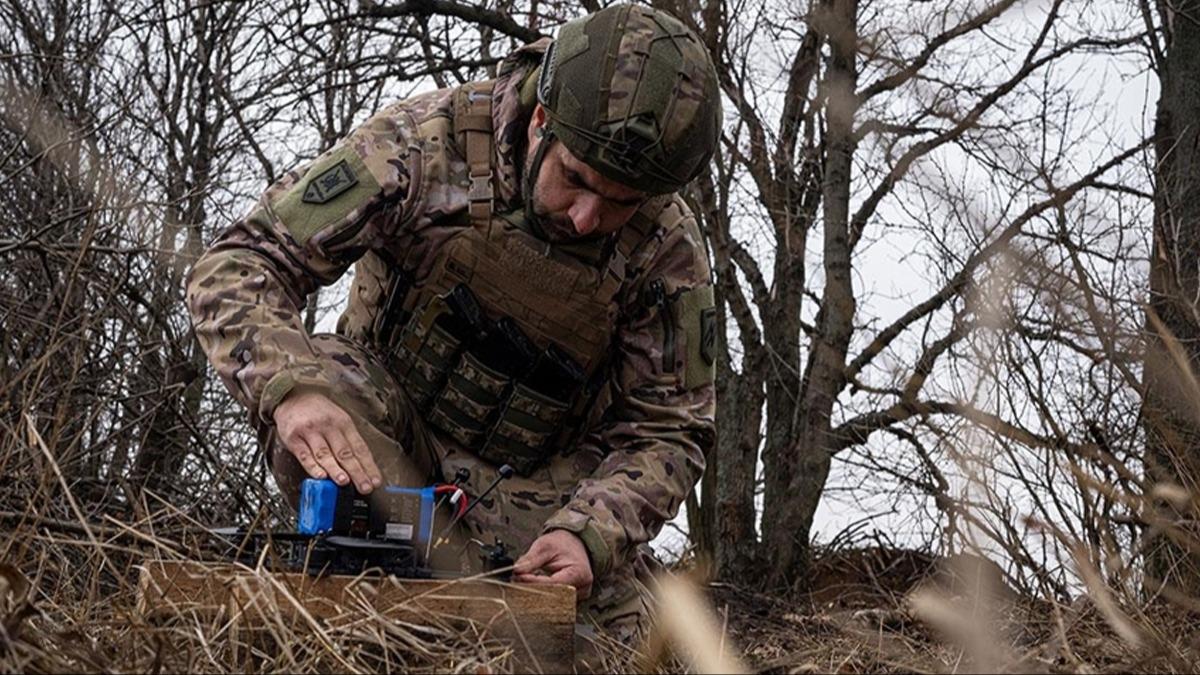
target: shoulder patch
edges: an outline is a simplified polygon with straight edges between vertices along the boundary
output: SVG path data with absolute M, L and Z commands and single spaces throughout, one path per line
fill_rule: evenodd
M 343 160 L 310 180 L 304 191 L 302 199 L 303 203 L 318 204 L 327 203 L 359 183 L 354 171 L 346 160 Z
M 716 313 L 714 299 L 714 290 L 712 286 L 706 285 L 691 288 L 681 293 L 675 303 L 676 323 L 685 332 L 685 341 L 686 355 L 684 377 L 684 387 L 689 390 L 705 384 L 710 384 L 714 381 L 717 349 Z
M 300 244 L 305 244 L 316 234 L 330 228 L 338 228 L 351 224 L 361 215 L 362 209 L 379 196 L 381 188 L 356 151 L 346 144 L 335 148 L 315 161 L 299 181 L 270 205 L 276 217 Z

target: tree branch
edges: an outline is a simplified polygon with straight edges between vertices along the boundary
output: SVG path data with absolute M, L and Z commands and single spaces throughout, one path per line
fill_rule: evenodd
M 1140 152 L 1151 143 L 1151 139 L 1147 139 L 1104 163 L 1077 181 L 1052 194 L 1049 198 L 1031 206 L 1017 218 L 989 244 L 985 246 L 965 262 L 961 270 L 930 298 L 911 309 L 881 332 L 847 367 L 847 378 L 853 378 L 911 324 L 941 307 L 951 298 L 960 293 L 976 269 L 994 255 L 1004 249 L 1029 221 L 1046 211 L 1068 201 L 1081 190 L 1095 185 L 1098 178 L 1111 169 Z
M 451 17 L 488 27 L 498 32 L 528 43 L 546 36 L 543 33 L 520 25 L 505 13 L 487 9 L 477 4 L 467 4 L 446 0 L 407 0 L 395 5 L 377 5 L 371 0 L 364 0 L 361 4 L 362 10 L 359 15 L 375 18 L 393 18 L 407 16 L 422 16 L 437 15 Z
M 1030 74 L 1042 66 L 1082 47 L 1089 46 L 1118 47 L 1139 41 L 1143 36 L 1139 35 L 1113 40 L 1080 39 L 1063 46 L 1038 59 L 1032 57 L 1040 47 L 1045 31 L 1031 49 L 1023 66 L 1010 78 L 981 99 L 963 119 L 950 129 L 936 137 L 917 144 L 904 153 L 882 181 L 864 201 L 853 217 L 850 236 L 852 249 L 856 244 L 866 226 L 867 220 L 874 214 L 879 204 L 905 175 L 915 161 L 935 149 L 962 136 L 966 131 L 974 127 L 982 115 L 1004 96 L 1013 90 Z M 1053 22 L 1053 11 L 1047 21 L 1047 30 Z
M 867 86 L 856 95 L 861 104 L 882 93 L 896 89 L 916 76 L 928 63 L 937 50 L 956 38 L 983 27 L 998 17 L 1015 4 L 1016 0 L 1002 0 L 969 20 L 954 27 L 936 36 L 928 42 L 924 49 L 903 69 L 885 77 Z

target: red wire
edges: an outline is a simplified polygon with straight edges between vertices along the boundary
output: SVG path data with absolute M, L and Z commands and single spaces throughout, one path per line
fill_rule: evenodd
M 434 487 L 434 492 L 436 495 L 451 494 L 462 489 L 457 486 L 449 484 L 441 484 Z M 462 491 L 462 494 L 457 505 L 457 517 L 461 518 L 467 508 L 469 499 L 465 491 Z

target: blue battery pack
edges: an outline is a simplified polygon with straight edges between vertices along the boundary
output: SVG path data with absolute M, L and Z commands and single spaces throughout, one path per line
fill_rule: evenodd
M 338 486 L 334 481 L 327 479 L 314 479 L 310 478 L 304 480 L 301 485 L 298 521 L 298 530 L 301 534 L 312 535 L 328 532 L 333 528 L 338 495 Z

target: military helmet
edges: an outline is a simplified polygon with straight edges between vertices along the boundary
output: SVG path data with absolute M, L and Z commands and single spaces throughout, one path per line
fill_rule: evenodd
M 548 112 L 548 128 L 574 155 L 608 178 L 656 195 L 678 190 L 701 172 L 714 151 L 721 124 L 720 94 L 713 65 L 700 39 L 675 17 L 648 7 L 621 3 L 564 24 L 544 57 L 537 86 L 538 100 Z

